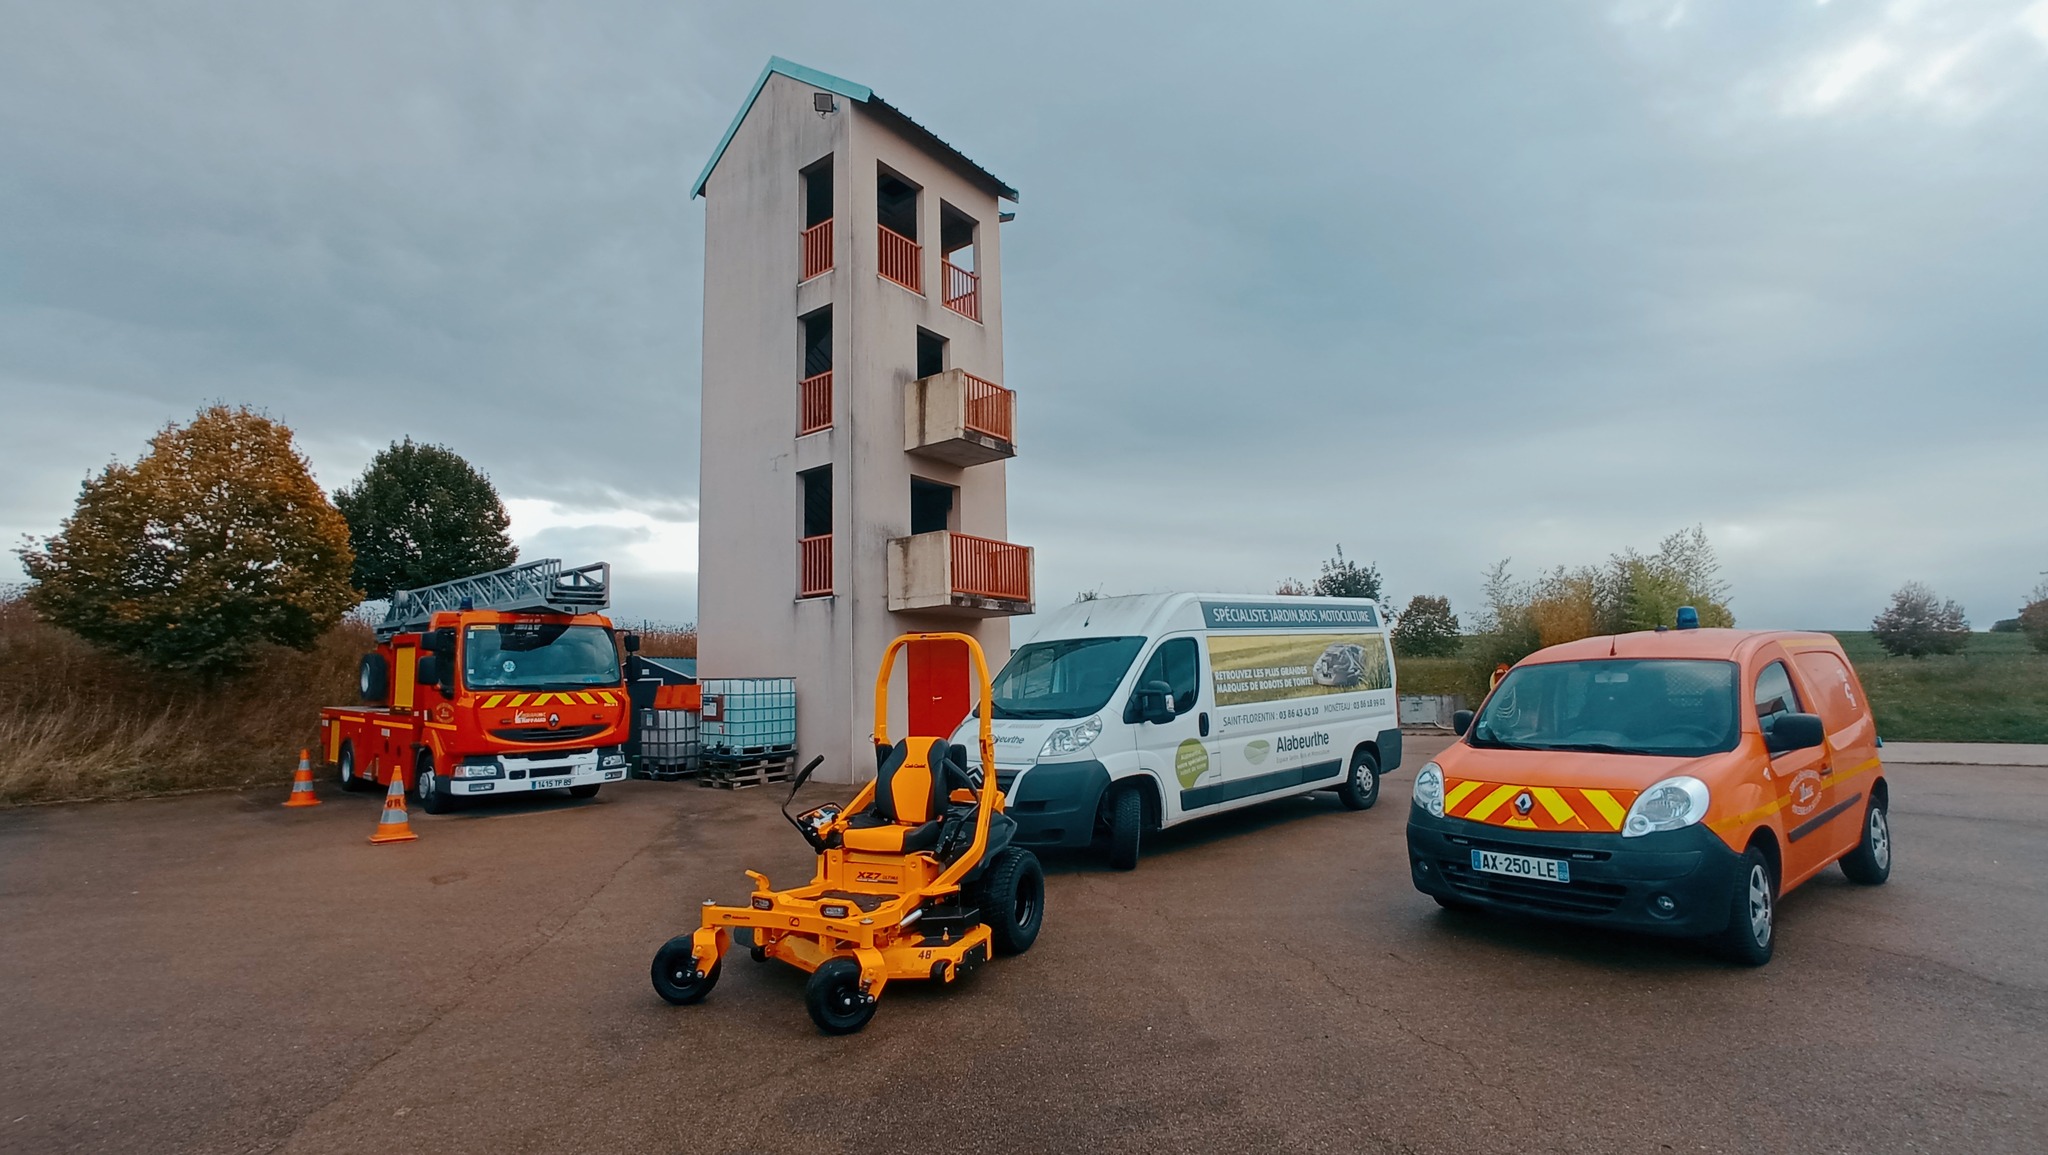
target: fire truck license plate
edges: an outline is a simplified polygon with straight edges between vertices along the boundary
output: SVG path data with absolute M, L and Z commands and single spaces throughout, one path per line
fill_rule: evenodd
M 536 778 L 532 780 L 532 788 L 537 790 L 569 787 L 572 783 L 572 777 L 561 777 L 557 778 Z
M 1534 879 L 1558 883 L 1569 883 L 1569 864 L 1565 861 L 1478 850 L 1471 851 L 1471 865 L 1474 870 L 1513 877 Z

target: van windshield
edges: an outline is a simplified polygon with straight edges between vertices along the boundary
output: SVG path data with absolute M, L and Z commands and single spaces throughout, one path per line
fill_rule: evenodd
M 1119 685 L 1144 641 L 1143 637 L 1092 637 L 1030 643 L 1016 652 L 993 682 L 991 704 L 994 718 L 1033 719 L 1080 719 L 1101 710 Z
M 611 633 L 599 626 L 574 626 L 556 623 L 508 623 L 470 626 L 465 632 L 463 660 L 464 684 L 471 689 L 546 688 L 614 686 L 622 679 Z
M 1487 701 L 1471 728 L 1469 744 L 1478 747 L 1691 757 L 1733 749 L 1737 739 L 1736 665 L 1714 660 L 1630 660 L 1610 659 L 1519 666 L 1508 674 Z

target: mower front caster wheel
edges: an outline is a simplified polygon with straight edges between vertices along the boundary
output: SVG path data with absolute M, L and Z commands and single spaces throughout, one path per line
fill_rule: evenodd
M 869 1021 L 875 1012 L 876 1002 L 861 990 L 861 966 L 855 959 L 835 958 L 824 963 L 812 975 L 806 986 L 805 1004 L 813 1021 L 822 1032 L 831 1035 L 843 1035 L 859 1032 Z
M 714 962 L 708 972 L 699 972 L 693 954 L 693 938 L 688 934 L 670 939 L 657 953 L 652 964 L 651 975 L 654 989 L 661 998 L 674 1005 L 689 1005 L 700 1001 L 715 987 L 723 962 Z

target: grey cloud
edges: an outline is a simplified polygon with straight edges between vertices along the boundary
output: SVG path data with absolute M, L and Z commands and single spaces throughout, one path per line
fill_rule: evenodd
M 1591 560 L 1702 521 L 1721 549 L 1744 622 L 1855 626 L 1908 576 L 1927 580 L 1988 624 L 2048 569 L 2041 281 L 2048 231 L 2037 207 L 2048 161 L 2048 52 L 2010 3 L 1725 6 L 1672 3 L 1181 7 L 1158 11 L 1085 4 L 841 6 L 507 5 L 20 5 L 0 56 L 0 386 L 17 416 L 0 429 L 0 535 L 47 532 L 67 510 L 79 478 L 210 399 L 248 400 L 293 423 L 324 485 L 346 482 L 380 446 L 403 435 L 447 443 L 488 471 L 506 496 L 684 524 L 695 519 L 702 216 L 687 187 L 767 55 L 779 54 L 864 82 L 1024 191 L 1018 221 L 1004 226 L 1006 382 L 1019 391 L 1022 455 L 1011 465 L 1012 537 L 1037 547 L 1047 603 L 1081 589 L 1258 588 L 1312 571 L 1334 542 L 1381 565 L 1397 593 L 1446 592 L 1466 610 L 1484 564 L 1510 553 L 1524 570 Z M 1825 110 L 1800 103 L 1832 61 L 1868 42 L 1896 54 Z M 622 569 L 621 599 L 646 595 L 647 616 L 689 619 L 694 582 Z M 528 554 L 626 548 L 625 531 L 553 529 L 522 542 Z M 1951 47 L 1964 54 L 1929 97 L 1914 78 Z

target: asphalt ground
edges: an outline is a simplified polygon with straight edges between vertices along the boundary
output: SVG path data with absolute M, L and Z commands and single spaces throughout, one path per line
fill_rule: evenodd
M 652 995 L 647 966 L 657 944 L 692 925 L 702 898 L 739 899 L 749 866 L 791 885 L 808 875 L 810 853 L 775 813 L 780 792 L 627 782 L 584 804 L 557 797 L 413 819 L 419 842 L 368 846 L 379 800 L 321 788 L 322 807 L 285 811 L 271 792 L 0 811 L 0 1151 L 198 1152 L 1233 1151 L 2048 1151 L 2048 772 L 2033 768 L 1900 766 L 1892 769 L 1896 868 L 1889 886 L 1859 889 L 1831 871 L 1781 904 L 1778 958 L 1762 971 L 1730 969 L 1681 944 L 1442 911 L 1408 884 L 1402 832 L 1417 743 L 1374 811 L 1347 813 L 1328 795 L 1286 801 L 1159 836 L 1136 873 L 1111 873 L 1086 856 L 1049 859 L 1048 921 L 1036 947 L 943 988 L 892 985 L 865 1033 L 828 1039 L 804 1015 L 800 972 L 734 955 L 704 1005 L 673 1009 Z

